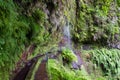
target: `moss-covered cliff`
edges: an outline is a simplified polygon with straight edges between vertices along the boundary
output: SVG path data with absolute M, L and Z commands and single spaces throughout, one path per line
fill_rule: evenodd
M 117 45 L 117 43 L 119 40 L 119 36 L 118 36 L 120 32 L 119 31 L 119 16 L 120 18 L 119 13 L 119 0 L 116 1 L 112 0 L 86 0 L 88 1 L 84 0 L 77 0 L 79 3 L 79 5 L 77 9 L 78 9 L 77 12 L 77 19 L 76 23 L 75 28 L 74 27 L 75 32 L 73 32 L 74 37 L 73 38 L 74 41 L 82 42 L 87 43 L 94 43 L 96 42 L 102 44 L 102 43 L 108 45 L 108 44 L 113 47 L 113 45 Z

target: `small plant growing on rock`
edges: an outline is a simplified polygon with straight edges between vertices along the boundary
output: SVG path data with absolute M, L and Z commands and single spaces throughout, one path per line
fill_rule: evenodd
M 68 63 L 70 63 L 74 61 L 77 61 L 77 57 L 73 52 L 72 50 L 66 48 L 62 50 L 62 54 L 63 60 L 64 60 Z

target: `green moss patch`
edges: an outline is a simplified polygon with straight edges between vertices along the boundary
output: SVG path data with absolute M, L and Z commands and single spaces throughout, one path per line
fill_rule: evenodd
M 67 59 L 68 63 L 71 63 L 73 61 L 77 61 L 77 57 L 73 52 L 72 50 L 65 48 L 62 50 L 62 56 L 66 61 Z
M 84 72 L 79 70 L 73 71 L 75 70 L 72 70 L 68 67 L 66 67 L 59 63 L 60 62 L 54 59 L 49 59 L 48 62 L 48 71 L 50 79 L 51 80 L 92 80 L 90 79 L 89 79 L 87 74 L 84 74 Z

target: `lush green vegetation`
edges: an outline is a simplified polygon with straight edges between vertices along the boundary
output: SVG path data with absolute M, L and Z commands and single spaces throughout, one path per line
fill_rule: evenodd
M 65 49 L 65 47 L 62 51 L 62 55 L 63 59 L 69 63 L 71 63 L 73 61 L 77 61 L 77 57 L 76 56 L 73 52 L 73 51 L 69 49 Z
M 22 7 L 23 6 L 18 6 L 17 3 L 16 3 L 11 0 L 5 0 L 7 1 L 0 0 L 0 71 L 0 80 L 2 80 L 4 77 L 4 80 L 8 80 L 9 79 L 9 75 L 11 70 L 14 69 L 15 62 L 19 60 L 19 57 L 21 54 L 30 43 L 39 44 L 40 44 L 46 41 L 49 39 L 49 34 L 46 30 L 43 25 L 45 21 L 45 16 L 44 12 L 39 9 L 32 10 L 30 14 L 32 14 L 29 16 L 28 14 L 24 14 L 25 12 Z M 24 6 L 26 4 L 27 2 L 24 2 Z M 25 7 L 27 7 L 26 5 Z M 19 11 L 20 10 L 22 11 Z
M 44 53 L 49 51 L 50 48 L 54 47 L 55 51 L 51 53 L 56 53 L 59 48 L 59 47 L 63 47 L 61 48 L 62 50 L 61 55 L 59 58 L 62 60 L 56 59 L 48 59 L 48 64 L 47 66 L 49 75 L 51 80 L 115 80 L 120 79 L 120 50 L 116 49 L 110 49 L 113 48 L 118 48 L 120 49 L 120 13 L 120 0 L 60 0 L 23 0 L 0 0 L 0 80 L 10 80 L 11 76 L 14 76 L 12 71 L 15 69 L 16 65 L 15 65 L 21 57 L 22 54 L 23 56 L 23 51 L 27 50 L 30 45 L 34 43 L 35 47 L 34 51 L 31 55 L 27 56 L 27 59 L 30 59 L 40 53 L 40 54 L 44 54 Z M 86 59 L 90 65 L 86 66 L 87 62 L 87 61 L 83 61 L 84 64 L 81 66 L 81 70 L 77 70 L 71 69 L 71 66 L 70 66 L 73 61 L 77 61 L 77 57 L 73 52 L 72 50 L 65 48 L 64 44 L 65 40 L 61 41 L 59 44 L 60 38 L 63 34 L 63 26 L 68 22 L 71 27 L 71 31 L 72 35 L 71 36 L 76 49 L 77 47 L 80 51 L 82 49 L 78 48 L 82 45 L 87 44 L 92 46 L 88 52 L 88 53 L 87 57 L 82 51 L 80 55 L 83 55 L 82 59 L 86 58 Z M 39 63 L 42 60 L 38 60 L 40 61 L 36 64 L 35 70 L 31 71 L 32 76 L 30 80 L 34 80 L 35 71 L 37 70 Z M 93 71 L 91 71 L 92 75 L 87 71 L 89 67 L 92 67 Z M 101 73 L 99 77 L 97 74 L 96 76 L 95 71 L 97 71 Z M 62 46 L 58 46 L 58 44 L 62 45 Z M 107 46 L 109 46 L 109 50 Z M 66 64 L 68 65 L 63 65 Z
M 92 80 L 90 79 L 89 79 L 88 74 L 85 73 L 87 72 L 78 70 L 76 71 L 69 69 L 69 67 L 66 67 L 61 64 L 57 61 L 53 59 L 50 59 L 48 62 L 48 70 L 50 78 L 50 80 Z
M 17 17 L 18 15 L 18 13 L 16 11 L 15 6 L 12 0 L 4 1 L 0 0 L 0 35 L 1 33 L 0 38 L 0 71 L 1 69 L 0 73 L 0 77 L 1 75 L 0 79 L 4 79 L 3 78 L 7 80 L 9 76 L 6 74 L 8 74 L 8 70 L 9 72 L 13 67 L 14 66 L 13 63 L 15 63 L 15 60 L 18 60 L 18 54 L 25 48 L 24 46 L 24 42 L 25 44 L 27 39 L 26 34 L 28 33 L 29 29 L 28 24 L 24 21 L 19 21 L 21 20 Z
M 116 18 L 117 16 L 115 15 L 120 13 L 115 10 L 117 9 L 117 7 L 116 3 L 112 0 L 94 0 L 92 1 L 80 0 L 81 5 L 80 5 L 78 9 L 79 9 L 80 12 L 79 13 L 77 16 L 78 16 L 77 21 L 77 23 L 74 29 L 75 32 L 72 33 L 74 34 L 73 38 L 76 42 L 76 40 L 79 42 L 84 42 L 88 43 L 95 42 L 100 42 L 100 45 L 102 40 L 102 44 L 103 43 L 107 43 L 107 41 L 114 42 L 115 40 L 114 36 L 115 34 L 119 34 L 120 32 L 119 33 L 119 28 L 118 21 L 116 20 L 110 19 L 112 18 Z M 116 11 L 117 12 L 116 13 L 111 11 L 114 10 Z M 119 5 L 119 0 L 118 3 Z M 104 39 L 104 42 L 103 41 Z
M 99 76 L 101 76 L 105 78 L 105 80 L 115 80 L 119 79 L 118 80 L 120 79 L 119 74 L 120 76 L 120 69 L 119 71 L 120 67 L 119 63 L 120 59 L 119 61 L 120 55 L 120 50 L 116 49 L 111 49 L 103 48 L 99 49 L 100 48 L 96 49 L 86 51 L 84 49 L 83 52 L 86 58 L 85 58 L 87 63 L 87 60 L 90 66 L 88 67 L 93 67 L 89 69 L 91 69 L 91 74 L 90 72 L 91 76 L 93 71 L 93 73 L 97 71 L 98 74 L 95 73 L 94 75 Z
M 97 49 L 95 50 L 93 50 L 91 51 L 92 55 L 92 59 L 93 63 L 100 67 L 101 67 L 102 71 L 103 69 L 104 76 L 109 77 L 107 78 L 111 80 L 114 79 L 120 79 L 120 75 L 119 77 L 120 73 L 120 64 L 119 66 L 120 60 L 120 50 L 114 49 L 98 49 L 100 50 Z
M 77 57 L 72 51 L 72 50 L 65 48 L 62 50 L 61 58 L 60 56 L 58 60 L 54 59 L 49 59 L 48 62 L 48 71 L 50 79 L 51 80 L 91 80 L 90 76 L 88 75 L 84 67 L 82 66 L 81 65 L 81 70 L 77 70 L 71 69 L 72 63 L 72 62 L 77 61 Z M 66 61 L 66 63 L 63 62 Z

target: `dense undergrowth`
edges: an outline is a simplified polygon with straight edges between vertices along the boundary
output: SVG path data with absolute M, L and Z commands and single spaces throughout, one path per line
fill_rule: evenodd
M 99 70 L 93 70 L 91 73 L 93 74 L 89 74 L 86 68 L 86 61 L 80 66 L 80 69 L 73 69 L 72 67 L 73 65 L 71 64 L 75 61 L 75 57 L 72 57 L 77 55 L 73 55 L 75 54 L 70 52 L 72 51 L 68 49 L 64 49 L 63 52 L 65 53 L 60 55 L 63 55 L 57 59 L 50 59 L 49 58 L 47 67 L 48 69 L 49 79 L 52 80 L 107 80 L 107 78 L 101 74 L 99 75 L 94 72 L 97 71 L 97 73 L 101 73 L 101 71 Z M 89 67 L 92 67 L 93 69 L 93 66 L 89 66 L 94 63 L 91 63 L 91 64 L 87 66 L 88 69 L 92 69 Z M 68 61 L 70 58 L 70 61 L 64 63 L 64 59 L 65 60 L 66 62 L 68 58 Z M 64 58 L 64 56 L 68 56 L 70 57 L 66 57 L 66 61 Z M 72 53 L 73 56 L 71 56 Z M 99 69 L 97 68 L 95 68 L 95 69 Z M 92 60 L 95 61 L 97 60 Z M 69 53 L 71 54 L 68 54 Z
M 34 43 L 36 46 L 36 44 L 40 44 L 44 42 L 44 45 L 49 38 L 49 34 L 46 30 L 43 25 L 45 21 L 45 15 L 43 11 L 39 9 L 35 8 L 37 9 L 32 10 L 28 13 L 32 15 L 25 14 L 26 10 L 25 12 L 24 7 L 28 7 L 26 6 L 20 6 L 15 2 L 12 1 L 14 0 L 4 0 L 6 1 L 0 0 L 0 80 L 4 79 L 5 80 L 9 80 L 9 75 L 11 74 L 11 70 L 15 69 L 14 68 L 15 63 L 19 60 L 19 56 L 21 55 L 22 51 L 24 51 L 26 47 L 30 46 L 28 45 Z M 23 0 L 24 5 L 26 5 L 26 4 L 31 1 L 25 2 Z M 29 11 L 29 6 L 28 9 Z
M 120 50 L 114 49 L 108 49 L 102 48 L 104 49 L 97 49 L 91 50 L 86 53 L 89 53 L 91 56 L 91 58 L 90 58 L 94 65 L 95 70 L 97 67 L 101 67 L 99 68 L 101 69 L 103 73 L 102 77 L 103 76 L 108 80 L 119 80 L 120 79 L 119 75 L 120 77 L 120 64 L 119 66 L 120 60 Z
M 58 59 L 49 59 L 48 61 L 48 65 L 47 69 L 48 67 L 48 72 L 50 80 L 92 80 L 90 79 L 89 78 L 89 77 L 84 68 L 84 66 L 82 70 L 75 70 L 71 68 L 72 64 L 72 62 L 77 61 L 77 57 L 76 56 L 70 49 L 64 48 L 62 51 L 61 57 L 60 55 Z
M 77 61 L 77 59 L 76 55 L 74 55 L 73 51 L 69 49 L 63 49 L 62 51 L 62 55 L 63 59 L 67 62 L 65 63 L 69 63 L 67 64 L 71 63 L 73 61 Z
M 68 67 L 66 67 L 61 64 L 57 61 L 53 59 L 50 59 L 48 62 L 48 70 L 50 78 L 50 80 L 92 80 L 90 79 L 89 79 L 88 75 L 83 72 L 85 71 L 75 70 L 77 71 L 72 70 Z

